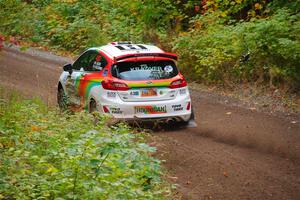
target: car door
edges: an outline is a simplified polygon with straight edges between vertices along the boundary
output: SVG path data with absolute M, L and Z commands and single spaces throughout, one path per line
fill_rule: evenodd
M 88 64 L 83 68 L 84 70 L 84 75 L 81 76 L 79 86 L 79 94 L 83 99 L 83 101 L 88 99 L 86 98 L 88 98 L 93 87 L 98 86 L 100 86 L 103 79 L 102 77 L 102 73 L 103 69 L 107 66 L 108 62 L 106 60 L 103 55 L 96 51 L 91 51 L 90 54 Z
M 89 50 L 85 52 L 73 63 L 72 68 L 72 72 L 70 76 L 68 78 L 66 82 L 66 88 L 69 99 L 69 102 L 74 105 L 81 105 L 82 103 L 82 99 L 83 93 L 82 95 L 82 90 L 80 89 L 85 76 L 88 72 L 87 71 L 90 67 L 91 62 L 94 58 L 96 54 L 95 53 L 94 51 Z

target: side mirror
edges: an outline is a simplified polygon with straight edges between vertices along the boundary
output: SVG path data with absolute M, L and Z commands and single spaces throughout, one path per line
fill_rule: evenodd
M 72 71 L 72 64 L 66 64 L 63 66 L 63 70 L 70 73 L 71 75 Z

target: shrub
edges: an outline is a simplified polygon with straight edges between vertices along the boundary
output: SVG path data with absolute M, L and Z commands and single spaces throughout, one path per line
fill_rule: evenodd
M 72 115 L 59 113 L 48 109 L 40 101 L 19 101 L 13 100 L 8 103 L 1 98 L 0 105 L 0 149 L 1 153 L 0 164 L 1 168 L 0 177 L 0 199 L 11 199 L 163 199 L 166 189 L 160 179 L 161 170 L 159 161 L 148 155 L 156 150 L 144 143 L 141 135 L 132 134 L 126 125 L 109 128 L 105 127 L 105 118 L 100 117 L 97 126 L 92 122 L 96 119 L 91 115 L 84 113 L 79 113 Z
M 251 82 L 260 81 L 269 81 L 271 86 L 282 83 L 285 83 L 288 87 L 296 90 L 300 85 L 299 76 L 300 78 L 300 65 L 299 61 L 300 55 L 300 46 L 299 37 L 300 33 L 299 24 L 299 14 L 292 14 L 283 9 L 278 11 L 276 15 L 265 19 L 258 19 L 248 22 L 241 22 L 231 25 L 224 25 L 220 19 L 210 15 L 203 16 L 196 18 L 192 21 L 194 28 L 184 35 L 174 41 L 174 49 L 182 56 L 182 70 L 194 72 L 194 78 L 204 82 L 230 84 L 243 81 Z

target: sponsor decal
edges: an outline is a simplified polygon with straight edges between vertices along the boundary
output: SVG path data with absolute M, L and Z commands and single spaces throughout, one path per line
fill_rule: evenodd
M 141 96 L 144 97 L 157 96 L 157 90 L 153 88 L 148 88 L 150 89 L 143 89 L 141 93 Z
M 179 93 L 180 91 L 180 95 L 182 95 L 186 94 L 186 89 L 180 89 Z
M 108 75 L 108 71 L 109 70 L 105 69 L 102 74 L 102 76 L 107 76 Z
M 135 106 L 135 113 L 150 114 L 160 114 L 167 113 L 166 105 L 162 105 L 164 106 Z
M 162 72 L 162 68 L 159 66 L 149 66 L 146 64 L 142 64 L 138 67 L 131 67 L 130 70 L 133 71 L 141 70 L 144 71 L 149 71 L 154 72 L 152 71 L 158 72 Z
M 122 114 L 123 112 L 120 108 L 112 107 L 110 109 L 110 113 L 115 114 Z
M 174 72 L 173 71 L 173 67 L 171 65 L 167 65 L 166 67 L 165 65 L 164 71 L 168 73 Z
M 116 92 L 107 92 L 107 97 L 111 98 L 115 98 L 116 96 Z
M 101 55 L 97 55 L 95 59 L 97 62 L 101 61 L 102 57 Z
M 175 111 L 182 111 L 183 109 L 182 105 L 180 104 L 176 104 L 178 105 L 172 105 L 172 109 Z
M 95 69 L 101 71 L 103 69 L 101 65 L 103 64 L 99 61 L 95 61 L 93 65 L 93 69 Z
M 132 96 L 139 96 L 139 91 L 131 91 L 130 94 Z

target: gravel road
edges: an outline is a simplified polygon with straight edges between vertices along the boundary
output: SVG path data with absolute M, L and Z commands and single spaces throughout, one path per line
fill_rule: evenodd
M 192 95 L 198 128 L 170 129 L 153 133 L 154 141 L 150 144 L 157 147 L 158 151 L 155 155 L 163 160 L 170 180 L 178 184 L 176 198 L 185 199 L 224 199 L 228 200 L 239 199 L 278 199 L 282 200 L 292 199 L 296 200 L 300 199 L 300 118 L 291 119 L 284 117 L 274 116 L 270 114 L 248 109 L 238 106 L 223 103 L 214 96 L 205 95 L 200 91 L 192 91 Z M 63 64 L 70 61 L 70 59 L 43 52 L 32 50 L 23 53 L 16 48 L 5 48 L 0 53 L 0 85 L 5 88 L 17 90 L 29 97 L 38 96 L 51 105 L 55 105 L 57 81 Z

